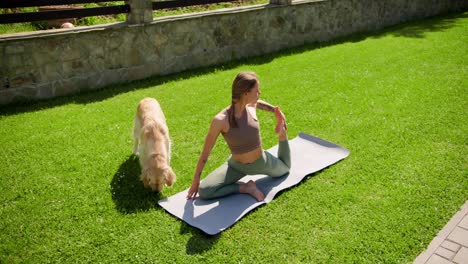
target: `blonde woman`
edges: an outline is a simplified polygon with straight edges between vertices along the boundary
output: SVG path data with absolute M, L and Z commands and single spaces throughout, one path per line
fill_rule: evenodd
M 253 180 L 246 183 L 237 182 L 246 175 L 264 174 L 274 177 L 279 177 L 288 173 L 291 165 L 289 145 L 286 132 L 287 128 L 285 118 L 279 107 L 275 107 L 264 101 L 259 100 L 260 92 L 260 83 L 257 76 L 254 72 L 241 72 L 235 78 L 232 85 L 232 104 L 216 115 L 211 123 L 194 175 L 191 187 L 188 192 L 187 199 L 195 198 L 198 192 L 201 199 L 209 199 L 224 196 L 235 193 L 245 193 L 251 195 L 258 201 L 264 201 L 264 195 Z M 260 134 L 260 126 L 256 114 L 256 108 L 274 113 L 277 121 L 275 131 L 278 135 L 279 146 L 278 151 L 278 158 L 263 150 Z M 200 183 L 200 176 L 220 133 L 224 137 L 231 151 L 231 156 L 227 162 L 211 173 Z

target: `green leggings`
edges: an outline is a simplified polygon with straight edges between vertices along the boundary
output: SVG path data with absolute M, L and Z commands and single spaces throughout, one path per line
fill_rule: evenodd
M 278 153 L 278 158 L 277 158 L 268 152 L 264 151 L 262 156 L 253 163 L 244 164 L 230 158 L 228 161 L 208 175 L 199 185 L 199 196 L 203 199 L 208 199 L 225 196 L 234 193 L 239 193 L 239 185 L 238 181 L 245 176 L 248 175 L 264 174 L 273 177 L 279 177 L 288 173 L 291 166 L 290 153 L 288 140 L 279 142 Z

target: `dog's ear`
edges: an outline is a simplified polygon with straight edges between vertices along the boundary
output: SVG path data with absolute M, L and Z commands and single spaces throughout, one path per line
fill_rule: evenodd
M 171 187 L 176 180 L 176 176 L 171 167 L 168 167 L 164 172 L 164 176 L 166 181 L 166 185 Z
M 140 179 L 143 183 L 146 188 L 148 186 L 150 182 L 149 183 L 149 178 L 147 174 L 148 172 L 148 170 L 142 170 L 141 172 Z

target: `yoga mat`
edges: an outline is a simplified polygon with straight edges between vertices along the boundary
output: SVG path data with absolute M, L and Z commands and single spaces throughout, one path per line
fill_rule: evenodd
M 198 198 L 190 200 L 186 199 L 188 189 L 167 198 L 158 201 L 158 204 L 171 214 L 184 221 L 188 224 L 201 230 L 207 234 L 214 235 L 226 229 L 239 220 L 250 211 L 259 206 L 271 202 L 278 192 L 296 185 L 308 175 L 323 169 L 345 158 L 349 155 L 349 150 L 324 140 L 301 132 L 297 137 L 289 141 L 291 153 L 291 168 L 289 174 L 278 178 L 274 178 L 263 175 L 247 175 L 239 181 L 244 182 L 251 180 L 256 181 L 257 186 L 265 195 L 264 201 L 260 202 L 248 194 L 235 194 L 220 198 L 209 200 L 202 200 Z M 276 156 L 278 145 L 266 150 Z

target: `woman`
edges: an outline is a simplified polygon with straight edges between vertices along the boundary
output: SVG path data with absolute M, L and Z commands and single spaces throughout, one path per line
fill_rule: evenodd
M 258 76 L 252 72 L 241 72 L 235 78 L 232 85 L 232 104 L 216 115 L 211 123 L 195 172 L 192 184 L 188 192 L 187 199 L 194 198 L 198 192 L 201 199 L 209 199 L 224 196 L 234 193 L 245 193 L 249 194 L 259 201 L 264 201 L 264 195 L 257 187 L 255 182 L 241 183 L 237 181 L 247 175 L 264 174 L 274 177 L 278 177 L 288 173 L 291 164 L 289 146 L 286 132 L 287 128 L 284 115 L 278 107 L 274 107 L 266 102 L 258 99 L 260 94 Z M 265 110 L 276 114 L 277 123 L 275 131 L 279 137 L 278 159 L 262 149 L 259 125 L 256 114 L 256 109 Z M 210 174 L 200 183 L 200 176 L 219 134 L 223 135 L 231 151 L 232 155 L 228 161 Z

